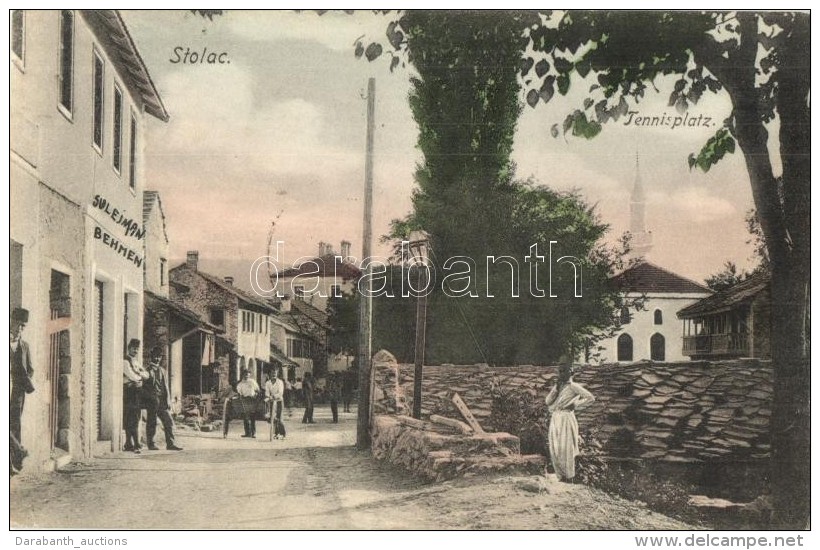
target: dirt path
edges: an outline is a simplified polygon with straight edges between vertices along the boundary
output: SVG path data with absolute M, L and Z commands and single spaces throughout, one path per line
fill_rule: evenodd
M 341 424 L 330 424 L 323 409 L 317 410 L 317 424 L 306 426 L 291 420 L 286 441 L 269 441 L 262 433 L 267 425 L 260 424 L 259 440 L 241 439 L 241 424 L 233 427 L 228 441 L 215 434 L 180 435 L 179 441 L 185 452 L 117 453 L 84 463 L 75 463 L 60 473 L 18 476 L 11 480 L 10 513 L 12 527 L 114 529 L 446 529 L 687 529 L 691 526 L 654 513 L 639 504 L 617 499 L 590 488 L 543 482 L 537 478 L 466 479 L 440 484 L 425 483 L 355 450 L 355 414 L 343 415 Z

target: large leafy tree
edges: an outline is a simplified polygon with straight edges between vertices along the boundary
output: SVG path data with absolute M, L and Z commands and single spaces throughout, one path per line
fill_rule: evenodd
M 648 87 L 665 75 L 673 77 L 668 101 L 683 112 L 706 92 L 729 94 L 733 111 L 699 153 L 690 155 L 688 164 L 707 170 L 738 145 L 747 167 L 758 220 L 766 245 L 772 273 L 772 345 L 774 376 L 774 398 L 772 419 L 773 485 L 778 525 L 804 528 L 809 518 L 809 397 L 808 300 L 810 289 L 810 69 L 808 55 L 810 39 L 809 15 L 798 13 L 678 13 L 569 12 L 555 15 L 529 32 L 534 51 L 542 53 L 553 67 L 541 77 L 539 91 L 550 86 L 552 77 L 559 92 L 566 91 L 574 80 L 581 84 L 588 71 L 597 80 L 581 107 L 565 120 L 564 130 L 586 136 L 590 121 L 601 124 L 622 112 L 624 104 L 640 101 Z M 777 131 L 775 143 L 769 146 L 769 131 Z M 775 159 L 783 168 L 779 178 L 775 171 Z
M 389 40 L 396 49 L 404 47 L 416 73 L 411 79 L 410 106 L 419 130 L 418 146 L 424 155 L 415 175 L 419 186 L 413 197 L 413 211 L 407 219 L 395 222 L 393 237 L 405 237 L 410 229 L 422 228 L 431 236 L 432 258 L 440 279 L 429 302 L 427 359 L 431 362 L 543 363 L 557 358 L 569 348 L 579 349 L 584 340 L 603 337 L 613 325 L 622 300 L 608 278 L 620 260 L 621 252 L 599 246 L 607 228 L 579 196 L 516 180 L 511 155 L 516 126 L 521 110 L 520 55 L 528 40 L 521 28 L 533 21 L 531 13 L 468 13 L 409 11 L 388 29 Z M 583 298 L 575 298 L 574 271 L 568 265 L 552 267 L 552 290 L 557 297 L 533 297 L 530 265 L 523 260 L 534 243 L 547 262 L 551 239 L 559 256 L 574 256 L 580 264 Z M 478 297 L 449 297 L 439 290 L 445 261 L 455 256 L 473 258 L 472 289 Z M 487 256 L 516 258 L 519 270 L 514 277 L 518 296 L 511 296 L 510 267 L 502 263 L 487 267 Z M 540 264 L 538 288 L 549 294 L 549 265 Z M 358 46 L 357 53 L 371 59 L 379 56 L 381 45 Z M 377 326 L 392 326 L 379 320 L 380 312 L 388 311 L 377 301 L 374 307 Z M 395 55 L 390 62 L 395 67 L 401 60 Z
M 518 62 L 527 87 L 526 100 L 532 107 L 581 86 L 585 97 L 560 125 L 553 126 L 553 135 L 566 134 L 589 138 L 598 134 L 607 122 L 618 119 L 647 94 L 668 83 L 669 103 L 683 113 L 706 93 L 729 94 L 733 112 L 700 151 L 688 155 L 689 166 L 706 170 L 738 147 L 745 160 L 760 226 L 768 253 L 772 275 L 772 346 L 774 377 L 774 398 L 772 420 L 772 480 L 777 524 L 783 527 L 805 527 L 809 517 L 809 392 L 810 198 L 810 27 L 808 13 L 700 12 L 609 12 L 567 11 L 502 13 L 496 15 L 526 37 L 526 43 L 501 65 Z M 413 40 L 430 21 L 414 12 L 399 12 L 386 30 L 395 67 L 402 51 L 414 66 L 422 53 Z M 381 53 L 381 45 L 373 44 L 361 49 L 371 60 Z M 473 91 L 453 89 L 458 98 Z M 477 59 L 476 71 L 488 63 Z M 447 34 L 453 29 L 436 29 Z

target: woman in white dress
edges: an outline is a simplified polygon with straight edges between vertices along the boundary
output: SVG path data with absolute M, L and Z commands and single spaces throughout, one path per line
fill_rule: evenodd
M 561 481 L 572 482 L 575 475 L 575 459 L 579 452 L 579 435 L 578 426 L 574 411 L 585 407 L 594 401 L 594 396 L 579 384 L 572 381 L 572 365 L 568 363 L 562 363 L 559 368 L 558 379 L 556 384 L 546 397 L 546 404 L 550 413 L 549 438 L 549 449 L 553 466 L 556 474 Z

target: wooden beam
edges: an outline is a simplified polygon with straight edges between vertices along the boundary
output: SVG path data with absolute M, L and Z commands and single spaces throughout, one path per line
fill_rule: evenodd
M 452 395 L 452 402 L 455 404 L 459 411 L 476 434 L 484 434 L 485 432 L 478 422 L 469 408 L 457 392 Z

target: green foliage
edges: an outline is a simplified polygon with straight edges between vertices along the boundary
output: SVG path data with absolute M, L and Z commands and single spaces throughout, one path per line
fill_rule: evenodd
M 733 262 L 727 261 L 721 271 L 708 277 L 705 282 L 708 287 L 715 292 L 723 291 L 748 278 L 749 273 L 744 270 L 738 271 L 737 265 Z
M 754 245 L 754 255 L 753 259 L 757 264 L 751 271 L 739 270 L 736 264 L 730 261 L 725 262 L 723 270 L 706 278 L 705 283 L 710 289 L 717 292 L 727 289 L 759 273 L 770 269 L 768 252 L 755 209 L 751 209 L 747 213 L 745 219 L 749 233 L 749 238 L 745 243 Z
M 694 508 L 688 504 L 690 495 L 697 492 L 695 486 L 684 481 L 678 476 L 666 476 L 652 470 L 652 461 L 622 460 L 613 460 L 605 455 L 601 444 L 593 438 L 581 438 L 580 454 L 577 460 L 577 471 L 576 478 L 579 482 L 627 499 L 645 502 L 653 510 L 695 525 L 700 524 L 702 519 Z
M 507 391 L 501 388 L 495 387 L 490 389 L 492 397 L 491 414 L 491 421 L 495 431 L 510 433 L 519 437 L 522 454 L 539 454 L 547 456 L 549 452 L 547 447 L 548 431 L 547 407 L 543 399 L 539 399 L 534 392 L 525 390 Z
M 551 64 L 542 60 L 528 68 L 519 62 L 527 40 L 522 27 L 538 22 L 531 12 L 434 12 L 410 11 L 401 13 L 387 28 L 392 69 L 400 49 L 418 73 L 411 78 L 410 106 L 419 130 L 418 146 L 424 157 L 415 174 L 419 188 L 413 195 L 413 214 L 393 222 L 390 238 L 394 239 L 394 262 L 403 264 L 397 241 L 420 227 L 431 236 L 432 259 L 440 277 L 428 301 L 427 362 L 512 364 L 526 362 L 542 364 L 600 337 L 615 324 L 613 312 L 620 310 L 621 300 L 608 278 L 620 265 L 623 250 L 598 245 L 608 228 L 578 194 L 557 192 L 530 182 L 515 181 L 511 154 L 517 121 L 521 113 L 519 72 L 526 69 L 543 76 L 553 69 L 566 74 L 572 65 L 559 59 Z M 531 296 L 530 267 L 523 259 L 537 243 L 540 255 L 549 256 L 549 241 L 558 241 L 558 256 L 574 256 L 581 265 L 583 298 L 575 298 L 574 271 L 570 266 L 552 268 L 552 289 L 557 298 Z M 439 290 L 445 260 L 462 255 L 475 260 L 471 287 L 479 297 L 450 298 Z M 399 297 L 386 302 L 377 299 L 374 306 L 375 326 L 394 328 L 401 320 L 383 315 L 414 315 Z M 500 264 L 487 267 L 487 256 L 512 256 L 518 263 L 518 297 L 511 297 L 510 267 Z M 579 112 L 565 131 L 590 137 L 600 130 L 600 124 Z M 539 100 L 554 93 L 567 93 L 569 79 L 551 77 L 536 94 Z M 538 286 L 548 292 L 549 265 L 540 263 Z M 357 55 L 362 56 L 372 45 L 357 44 Z M 401 358 L 403 352 L 387 347 Z
M 726 153 L 734 153 L 735 149 L 735 140 L 727 128 L 720 128 L 707 142 L 703 147 L 697 156 L 690 154 L 688 158 L 688 163 L 690 168 L 696 166 L 705 172 L 722 159 Z

